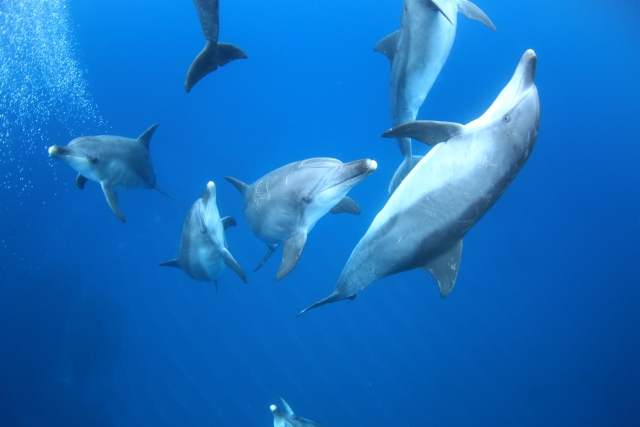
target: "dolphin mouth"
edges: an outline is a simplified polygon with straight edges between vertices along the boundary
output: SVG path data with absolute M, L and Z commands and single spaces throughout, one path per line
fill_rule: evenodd
M 523 55 L 519 63 L 516 71 L 515 76 L 519 76 L 519 82 L 518 93 L 524 90 L 528 90 L 534 83 L 537 65 L 537 56 L 533 50 L 529 48 Z
M 55 145 L 48 148 L 48 153 L 50 157 L 58 159 L 69 158 L 82 158 L 85 156 L 75 154 L 65 146 L 57 146 Z
M 343 179 L 335 182 L 323 189 L 318 195 L 337 186 L 345 184 L 355 180 L 359 181 L 365 178 L 376 170 L 378 166 L 376 160 L 367 159 L 365 160 L 360 160 L 348 163 L 343 166 L 347 169 L 355 169 Z

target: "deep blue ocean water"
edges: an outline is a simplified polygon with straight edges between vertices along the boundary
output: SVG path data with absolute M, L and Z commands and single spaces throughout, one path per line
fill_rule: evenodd
M 441 300 L 435 281 L 424 270 L 405 273 L 376 282 L 354 300 L 331 304 L 295 318 L 301 309 L 330 293 L 350 253 L 387 200 L 386 188 L 401 158 L 395 141 L 379 137 L 391 124 L 388 101 L 389 63 L 372 48 L 377 41 L 400 26 L 401 0 L 267 1 L 220 1 L 220 40 L 240 46 L 250 58 L 229 64 L 201 80 L 188 95 L 183 91 L 187 68 L 204 45 L 196 10 L 187 0 L 43 1 L 6 0 L 0 4 L 1 59 L 0 214 L 0 426 L 267 426 L 273 423 L 269 407 L 282 394 L 298 414 L 328 426 L 640 426 L 640 274 L 637 243 L 640 239 L 640 149 L 637 126 L 640 109 L 640 7 L 632 0 L 592 1 L 475 1 L 497 26 L 497 34 L 461 15 L 452 53 L 417 117 L 466 123 L 482 115 L 511 77 L 522 53 L 530 47 L 539 55 L 536 82 L 541 97 L 541 126 L 535 151 L 505 194 L 465 238 L 460 273 L 452 295 Z M 334 157 L 346 162 L 367 157 L 378 160 L 379 169 L 349 193 L 362 207 L 362 215 L 327 215 L 313 228 L 297 268 L 281 282 L 274 281 L 280 251 L 256 273 L 250 272 L 267 250 L 244 223 L 240 194 L 222 178 L 229 174 L 249 183 L 284 164 L 312 157 Z M 129 222 L 123 225 L 111 212 L 97 183 L 89 182 L 83 192 L 74 187 L 75 171 L 48 158 L 46 148 L 83 135 L 111 133 L 135 138 L 153 123 L 160 124 L 150 144 L 159 186 L 174 197 L 173 201 L 154 191 L 119 192 L 120 205 Z M 219 279 L 219 293 L 212 284 L 193 281 L 181 271 L 156 267 L 158 263 L 177 256 L 183 219 L 210 179 L 217 183 L 219 212 L 237 218 L 238 226 L 227 231 L 230 250 L 248 275 L 247 286 L 228 268 Z

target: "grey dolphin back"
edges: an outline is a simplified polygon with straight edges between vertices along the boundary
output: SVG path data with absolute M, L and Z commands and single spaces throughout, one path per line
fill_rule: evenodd
M 283 243 L 283 252 L 282 261 L 276 275 L 276 280 L 280 280 L 289 274 L 296 266 L 307 239 L 307 232 L 304 230 L 300 230 L 286 241 Z
M 235 178 L 226 175 L 225 179 L 236 187 L 241 194 L 243 196 L 244 196 L 249 186 L 245 183 Z
M 460 265 L 463 244 L 461 239 L 459 242 L 423 267 L 427 271 L 431 274 L 436 281 L 439 287 L 441 296 L 443 298 L 447 297 L 454 287 L 457 277 Z
M 400 30 L 398 30 L 386 36 L 377 43 L 374 48 L 374 51 L 384 54 L 391 62 L 393 62 L 395 55 L 398 42 L 400 34 Z
M 458 4 L 458 8 L 459 12 L 466 16 L 467 18 L 478 21 L 484 24 L 489 28 L 495 32 L 497 30 L 495 26 L 489 18 L 481 9 L 471 2 L 466 0 L 460 0 Z

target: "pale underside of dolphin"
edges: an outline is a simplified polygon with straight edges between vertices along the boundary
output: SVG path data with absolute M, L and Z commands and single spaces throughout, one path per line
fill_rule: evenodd
M 156 178 L 149 150 L 150 140 L 158 125 L 154 124 L 136 139 L 110 135 L 78 137 L 65 146 L 52 146 L 48 150 L 50 156 L 67 163 L 79 173 L 76 179 L 76 186 L 82 190 L 89 179 L 100 183 L 108 203 L 113 212 L 123 223 L 127 220 L 120 209 L 115 189 L 122 189 L 126 190 L 135 188 L 156 189 L 165 196 L 170 197 L 156 185 Z
M 449 56 L 455 38 L 457 23 L 457 12 L 461 12 L 467 17 L 481 22 L 495 31 L 495 27 L 488 17 L 474 4 L 466 0 L 404 0 L 400 30 L 390 34 L 377 43 L 374 50 L 387 56 L 391 60 L 390 103 L 392 119 L 394 126 L 415 120 L 419 110 Z M 389 195 L 393 192 L 422 156 L 412 156 L 411 138 L 397 138 L 398 144 L 404 159 L 394 175 L 389 187 Z
M 274 427 L 322 427 L 313 421 L 295 415 L 293 411 L 286 401 L 281 397 L 279 395 L 283 405 L 283 409 L 278 408 L 275 404 L 270 406 L 274 420 Z
M 254 272 L 262 266 L 279 245 L 283 245 L 282 261 L 275 278 L 280 280 L 291 272 L 297 264 L 307 239 L 308 234 L 318 220 L 328 212 L 337 213 L 346 212 L 359 215 L 360 209 L 357 203 L 346 195 L 351 188 L 375 171 L 377 163 L 369 158 L 344 164 L 338 160 L 327 158 L 316 158 L 292 163 L 269 173 L 250 185 L 231 177 L 226 177 L 240 192 L 243 198 L 244 218 L 255 236 L 267 245 L 269 250 Z
M 299 315 L 313 308 L 354 296 L 373 282 L 400 272 L 416 269 L 425 269 L 436 279 L 442 297 L 447 297 L 455 284 L 460 264 L 463 238 L 501 196 L 529 158 L 538 136 L 540 108 L 538 94 L 534 81 L 537 59 L 535 53 L 529 49 L 523 56 L 512 78 L 488 110 L 478 119 L 466 125 L 445 122 L 417 121 L 400 125 L 384 133 L 384 137 L 411 137 L 434 147 L 415 167 L 390 198 L 353 251 L 342 272 L 332 294 L 302 311 Z
M 218 42 L 219 30 L 219 0 L 194 0 L 194 4 L 196 8 L 206 43 L 204 48 L 192 63 L 188 71 L 185 83 L 185 90 L 188 93 L 196 83 L 208 74 L 236 59 L 246 59 L 247 56 L 243 50 L 233 44 Z
M 247 282 L 246 276 L 237 262 L 228 250 L 225 231 L 228 227 L 236 225 L 236 221 L 231 217 L 221 218 L 217 207 L 216 188 L 214 182 L 208 182 L 202 197 L 193 204 L 185 220 L 182 232 L 179 257 L 159 264 L 161 266 L 168 266 L 181 269 L 195 280 L 206 282 L 215 281 L 216 292 L 218 288 L 217 280 L 226 265 L 236 272 L 243 282 Z

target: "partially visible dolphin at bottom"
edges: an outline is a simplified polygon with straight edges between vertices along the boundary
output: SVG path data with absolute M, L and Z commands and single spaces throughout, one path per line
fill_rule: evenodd
M 270 406 L 274 419 L 274 427 L 322 427 L 313 421 L 295 415 L 291 408 L 281 396 L 280 398 L 282 402 L 284 410 L 282 410 L 275 405 Z
M 159 266 L 168 266 L 182 269 L 186 273 L 193 279 L 206 282 L 214 281 L 217 289 L 217 279 L 224 269 L 225 264 L 235 271 L 244 283 L 247 283 L 246 276 L 237 262 L 227 248 L 225 231 L 228 227 L 237 225 L 232 217 L 221 218 L 216 203 L 216 185 L 210 181 L 207 185 L 202 197 L 193 204 L 184 223 L 181 240 L 179 257 L 159 264 Z
M 513 77 L 488 110 L 479 118 L 466 125 L 454 123 L 427 121 L 416 121 L 400 125 L 384 133 L 385 137 L 410 137 L 435 147 L 420 161 L 389 199 L 353 251 L 342 272 L 332 294 L 303 310 L 299 315 L 315 307 L 353 297 L 370 284 L 385 277 L 413 269 L 425 269 L 437 280 L 442 298 L 446 297 L 454 287 L 460 264 L 463 237 L 487 212 L 501 196 L 524 165 L 533 150 L 538 134 L 540 111 L 539 97 L 534 81 L 537 59 L 533 50 L 528 50 L 522 57 Z

